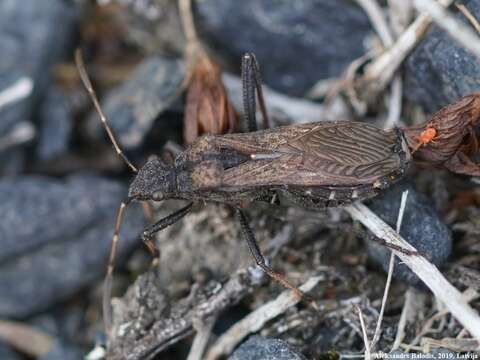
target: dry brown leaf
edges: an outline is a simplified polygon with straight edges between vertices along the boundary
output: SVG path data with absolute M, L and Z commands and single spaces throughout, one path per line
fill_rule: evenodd
M 205 54 L 199 56 L 191 72 L 187 86 L 186 106 L 184 120 L 184 139 L 187 144 L 191 144 L 196 138 L 205 133 L 212 134 L 219 134 L 232 133 L 236 128 L 238 117 L 229 99 L 221 77 L 222 74 L 220 66 Z
M 425 165 L 432 165 L 446 168 L 455 173 L 476 176 L 480 176 L 480 164 L 475 163 L 470 157 L 478 151 L 478 141 L 475 133 L 474 126 L 480 121 L 480 93 L 475 93 L 464 97 L 452 104 L 448 105 L 436 112 L 426 124 L 420 126 L 416 126 L 404 129 L 408 144 L 416 161 Z

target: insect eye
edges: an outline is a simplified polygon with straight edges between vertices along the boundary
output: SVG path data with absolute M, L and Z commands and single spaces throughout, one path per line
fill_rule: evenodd
M 163 200 L 164 197 L 162 192 L 161 191 L 157 191 L 152 194 L 152 200 L 157 201 Z

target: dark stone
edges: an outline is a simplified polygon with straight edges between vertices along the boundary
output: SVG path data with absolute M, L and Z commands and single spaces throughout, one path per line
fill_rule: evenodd
M 47 243 L 58 242 L 69 242 L 69 238 L 90 227 L 100 220 L 104 218 L 113 216 L 121 200 L 126 194 L 125 189 L 118 183 L 92 176 L 72 176 L 64 182 L 50 178 L 37 176 L 26 176 L 15 178 L 5 178 L 0 181 L 0 239 L 1 248 L 0 263 L 19 255 Z
M 13 111 L 12 107 L 5 113 L 0 113 L 2 120 L 0 127 L 0 133 L 17 121 L 24 120 L 30 116 L 31 106 L 37 97 L 43 94 L 50 81 L 50 69 L 52 65 L 68 54 L 73 45 L 72 40 L 75 32 L 79 14 L 77 7 L 74 1 L 53 0 L 46 2 L 41 2 L 34 0 L 28 0 L 20 2 L 13 0 L 5 0 L 0 3 L 0 52 L 2 56 L 0 63 L 0 89 L 14 83 L 21 77 L 29 77 L 33 79 L 35 85 L 33 95 L 24 101 L 23 107 L 17 103 L 18 111 Z
M 184 64 L 180 61 L 153 55 L 142 62 L 125 83 L 110 92 L 102 103 L 103 108 L 111 126 L 123 148 L 128 149 L 137 148 L 148 133 L 157 117 L 175 102 L 181 93 L 181 87 L 185 74 Z M 95 136 L 104 136 L 104 131 L 97 114 L 92 114 L 89 120 L 90 133 Z M 171 124 L 165 124 L 165 128 L 171 127 Z
M 395 229 L 403 191 L 408 190 L 408 196 L 400 232 L 401 236 L 438 267 L 448 259 L 452 249 L 452 240 L 450 231 L 435 210 L 427 197 L 417 191 L 410 183 L 404 181 L 387 190 L 371 201 L 370 209 L 374 212 L 394 229 Z M 369 252 L 372 258 L 381 265 L 384 270 L 388 271 L 391 250 L 373 240 L 367 242 Z M 405 265 L 401 263 L 397 256 L 394 271 L 394 277 L 413 285 L 421 284 L 421 280 Z
M 65 94 L 57 87 L 51 86 L 40 108 L 40 116 L 39 120 L 40 126 L 37 149 L 37 156 L 42 160 L 48 160 L 61 155 L 67 152 L 73 124 L 72 123 L 73 117 L 69 100 Z
M 434 25 L 430 32 L 417 48 L 409 57 L 406 63 L 406 95 L 411 101 L 421 105 L 426 112 L 432 113 L 444 106 L 457 100 L 461 97 L 480 90 L 480 60 L 452 38 L 443 30 Z M 480 2 L 471 0 L 462 2 L 476 18 L 480 18 Z M 471 26 L 462 13 L 458 12 L 455 17 L 469 26 Z
M 194 2 L 196 22 L 201 36 L 233 69 L 239 69 L 241 56 L 248 51 L 254 51 L 261 66 L 263 80 L 274 89 L 296 96 L 302 96 L 320 79 L 339 76 L 352 61 L 365 53 L 364 40 L 371 30 L 369 21 L 364 12 L 350 1 L 340 0 L 314 0 L 286 1 L 256 0 L 234 1 L 212 0 L 198 0 Z
M 92 282 L 104 276 L 109 254 L 116 213 L 121 200 L 126 195 L 126 189 L 115 182 L 92 176 L 71 176 L 65 183 L 42 177 L 27 176 L 14 180 L 6 179 L 0 182 L 0 211 L 2 219 L 0 233 L 1 254 L 2 258 L 0 268 L 0 316 L 23 318 L 45 309 L 53 304 L 68 298 Z M 139 235 L 144 225 L 142 210 L 136 206 L 129 209 L 122 229 L 119 253 L 120 259 L 124 257 L 139 243 Z
M 30 121 L 36 110 L 36 106 L 40 103 L 45 92 L 51 81 L 51 67 L 66 55 L 71 53 L 74 45 L 73 40 L 78 21 L 79 13 L 76 2 L 72 1 L 54 0 L 48 1 L 26 0 L 21 2 L 14 0 L 5 0 L 0 2 L 0 52 L 1 56 L 0 65 L 0 91 L 10 87 L 15 84 L 22 78 L 30 78 L 34 85 L 33 91 L 26 97 L 15 102 L 10 103 L 0 108 L 0 137 L 10 133 L 16 124 L 21 121 Z M 0 166 L 0 170 L 10 166 L 8 157 L 5 161 L 3 157 Z
M 85 358 L 83 353 L 80 349 L 73 345 L 59 340 L 57 340 L 54 344 L 53 348 L 48 354 L 44 356 L 39 358 L 39 360 L 84 360 Z
M 283 340 L 266 338 L 259 336 L 252 336 L 237 349 L 229 358 L 229 360 L 306 360 L 306 358 L 299 352 Z
M 0 343 L 0 359 L 5 360 L 21 360 L 21 358 L 12 348 L 7 345 L 1 342 Z
M 85 310 L 84 303 L 77 301 L 72 302 L 68 302 L 65 304 L 56 305 L 47 312 L 41 313 L 28 319 L 28 323 L 33 327 L 63 341 L 79 344 L 83 343 L 88 340 L 88 334 L 85 330 L 85 326 L 88 325 L 88 321 L 85 317 Z

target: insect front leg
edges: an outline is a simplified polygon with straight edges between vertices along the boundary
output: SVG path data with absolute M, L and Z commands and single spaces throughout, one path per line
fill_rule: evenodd
M 236 214 L 239 220 L 243 234 L 248 246 L 251 253 L 254 258 L 257 265 L 269 276 L 280 283 L 285 287 L 293 291 L 298 298 L 302 299 L 307 297 L 302 291 L 288 281 L 285 276 L 281 274 L 274 271 L 270 266 L 266 264 L 266 260 L 259 247 L 255 238 L 252 230 L 248 223 L 246 216 L 242 210 L 236 208 Z
M 262 89 L 260 72 L 258 63 L 254 54 L 252 53 L 245 53 L 242 58 L 241 72 L 243 97 L 244 115 L 247 123 L 248 131 L 252 132 L 258 130 L 256 119 L 256 101 L 255 90 L 257 91 L 260 108 L 262 115 L 264 128 L 269 128 L 270 123 L 268 117 L 264 98 Z
M 142 234 L 142 240 L 153 254 L 158 258 L 158 250 L 155 245 L 153 239 L 154 234 L 177 222 L 191 211 L 193 203 L 189 203 L 188 205 L 160 220 L 146 229 Z

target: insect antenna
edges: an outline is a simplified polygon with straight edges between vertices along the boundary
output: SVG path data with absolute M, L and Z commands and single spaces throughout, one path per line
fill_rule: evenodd
M 121 149 L 116 140 L 112 130 L 109 125 L 106 117 L 101 107 L 86 70 L 85 67 L 81 50 L 76 48 L 75 55 L 75 60 L 78 71 L 81 79 L 93 103 L 95 108 L 99 115 L 102 123 L 117 153 L 122 159 L 130 168 L 133 172 L 137 173 L 138 169 L 132 164 Z
M 103 292 L 103 311 L 104 323 L 107 334 L 109 334 L 112 326 L 112 316 L 111 301 L 110 303 L 112 289 L 113 275 L 114 268 L 121 226 L 122 225 L 126 207 L 131 202 L 132 198 L 127 198 L 126 200 L 122 201 L 117 213 L 115 224 L 115 228 L 114 233 L 112 239 L 112 243 L 108 266 L 107 273 L 104 281 Z

